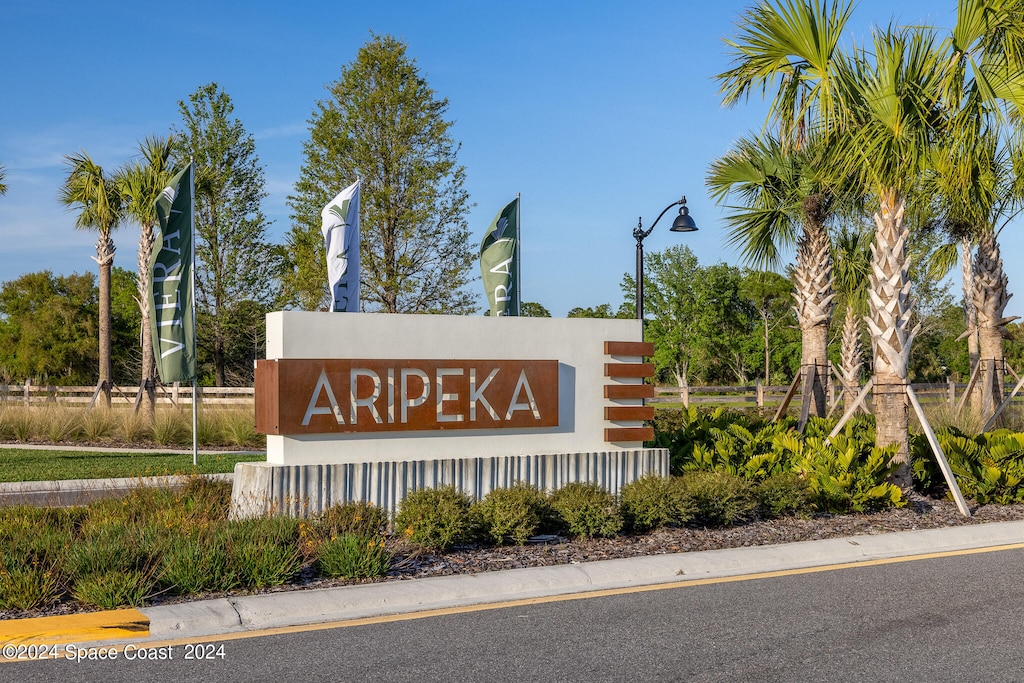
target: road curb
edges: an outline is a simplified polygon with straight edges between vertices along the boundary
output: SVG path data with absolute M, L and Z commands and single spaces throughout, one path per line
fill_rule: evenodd
M 97 479 L 79 479 L 31 482 L 0 482 L 0 507 L 19 505 L 46 506 L 65 506 L 84 505 L 103 498 L 123 496 L 132 490 L 141 487 L 182 488 L 195 476 L 216 480 L 229 482 L 233 481 L 233 473 L 185 475 Z
M 703 583 L 716 580 L 760 579 L 783 572 L 852 566 L 879 561 L 897 561 L 965 551 L 1024 545 L 1024 520 L 914 531 L 855 536 L 773 545 L 648 556 L 470 574 L 402 580 L 310 590 L 292 590 L 87 614 L 0 621 L 0 641 L 7 643 L 144 643 L 223 636 L 270 629 L 328 624 L 496 604 L 592 594 L 635 588 Z
M 153 640 L 210 636 L 257 630 L 323 623 L 608 590 L 810 568 L 1024 543 L 1024 520 L 939 529 L 847 537 L 785 544 L 662 555 L 409 580 L 401 580 L 325 589 L 291 591 L 141 608 L 150 620 L 150 636 Z

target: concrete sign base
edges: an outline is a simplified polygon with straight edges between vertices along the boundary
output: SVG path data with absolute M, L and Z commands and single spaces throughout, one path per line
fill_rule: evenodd
M 615 495 L 623 485 L 649 474 L 669 475 L 669 453 L 667 449 L 637 449 L 598 452 L 400 461 L 377 461 L 337 464 L 280 465 L 269 463 L 240 463 L 236 465 L 232 498 L 232 515 L 237 519 L 273 514 L 306 517 L 341 502 L 366 500 L 393 513 L 408 491 L 452 485 L 479 500 L 493 489 L 510 487 L 518 482 L 526 482 L 548 492 L 571 482 L 582 481 L 597 483 Z

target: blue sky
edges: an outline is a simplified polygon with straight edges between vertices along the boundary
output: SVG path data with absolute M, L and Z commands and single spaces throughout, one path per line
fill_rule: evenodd
M 725 245 L 721 210 L 705 195 L 704 178 L 708 165 L 740 136 L 761 126 L 766 107 L 759 101 L 724 110 L 713 77 L 729 65 L 722 39 L 730 35 L 746 2 L 610 1 L 432 2 L 178 2 L 173 4 L 7 0 L 0 7 L 0 63 L 5 64 L 0 112 L 0 161 L 7 169 L 8 194 L 0 198 L 0 282 L 46 268 L 61 274 L 94 270 L 94 234 L 74 230 L 74 217 L 56 199 L 64 175 L 63 156 L 83 149 L 110 170 L 132 157 L 137 141 L 150 134 L 166 134 L 179 119 L 177 103 L 201 85 L 216 80 L 234 100 L 235 114 L 254 136 L 270 194 L 264 204 L 272 241 L 281 241 L 290 224 L 286 202 L 302 163 L 301 148 L 313 106 L 373 32 L 401 37 L 439 97 L 447 97 L 474 207 L 469 218 L 475 244 L 496 212 L 518 192 L 522 194 L 523 296 L 562 316 L 573 307 L 622 302 L 621 275 L 633 271 L 635 250 L 631 232 L 641 214 L 647 226 L 667 204 L 684 195 L 701 231 L 680 237 L 669 232 L 671 212 L 644 244 L 650 252 L 684 241 L 704 263 L 739 260 Z M 864 40 L 873 24 L 926 23 L 948 28 L 954 21 L 955 0 L 890 2 L 864 0 L 857 5 L 848 40 Z M 134 270 L 138 229 L 128 225 L 115 232 L 118 266 Z M 1011 287 L 1024 280 L 1024 266 L 1011 257 L 1021 242 L 1007 230 L 1002 246 Z M 1024 313 L 1024 296 L 1012 300 L 1007 314 Z

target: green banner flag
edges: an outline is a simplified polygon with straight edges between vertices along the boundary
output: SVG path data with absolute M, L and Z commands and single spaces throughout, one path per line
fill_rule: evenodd
M 191 163 L 172 179 L 155 203 L 158 220 L 150 266 L 150 320 L 155 358 L 160 378 L 164 382 L 190 382 L 196 378 L 196 345 L 195 340 L 193 274 L 193 170 Z
M 519 259 L 518 238 L 519 198 L 517 197 L 500 211 L 490 225 L 481 243 L 480 260 L 481 273 L 492 316 L 518 316 L 521 309 L 518 295 Z

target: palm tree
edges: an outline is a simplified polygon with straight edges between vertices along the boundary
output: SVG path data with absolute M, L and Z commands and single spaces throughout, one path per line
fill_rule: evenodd
M 6 176 L 6 172 L 3 166 L 4 165 L 0 165 L 0 195 L 6 194 L 8 188 L 4 181 Z
M 911 329 L 912 303 L 906 249 L 908 230 L 903 221 L 907 200 L 919 183 L 936 138 L 940 135 L 946 122 L 939 104 L 942 61 L 934 35 L 921 29 L 889 29 L 874 32 L 872 53 L 862 49 L 841 62 L 840 77 L 844 98 L 843 123 L 848 133 L 847 171 L 859 174 L 865 187 L 877 200 L 869 292 L 870 312 L 867 322 L 874 345 L 874 397 L 877 445 L 899 444 L 894 462 L 900 465 L 892 480 L 902 487 L 910 487 L 907 374 L 911 346 L 920 326 Z
M 139 158 L 127 164 L 116 176 L 116 184 L 125 201 L 125 216 L 138 224 L 141 229 L 138 254 L 137 299 L 141 314 L 141 336 L 142 354 L 141 387 L 144 394 L 142 405 L 144 416 L 153 419 L 155 408 L 155 387 L 156 371 L 150 323 L 150 263 L 153 251 L 154 228 L 158 220 L 154 204 L 173 175 L 170 164 L 171 138 L 147 137 L 139 146 Z
M 115 249 L 111 233 L 118 225 L 121 219 L 123 200 L 113 178 L 104 173 L 102 167 L 95 163 L 86 152 L 65 156 L 68 174 L 59 196 L 61 202 L 80 211 L 75 224 L 78 229 L 96 230 L 99 235 L 96 245 L 97 254 L 94 258 L 99 266 L 99 377 L 98 388 L 103 394 L 103 405 L 109 408 L 112 388 L 111 347 L 111 272 Z
M 965 308 L 972 369 L 980 362 L 994 361 L 994 374 L 985 376 L 981 389 L 981 402 L 992 408 L 1002 399 L 1003 375 L 1003 338 L 1006 324 L 1014 319 L 1002 316 L 1009 296 L 998 245 L 999 231 L 1024 207 L 1024 187 L 1019 174 L 1021 162 L 1019 121 L 1024 108 L 1024 0 L 959 0 L 957 24 L 949 40 L 950 55 L 944 78 L 944 103 L 951 113 L 953 134 L 946 137 L 940 147 L 934 174 L 937 192 L 943 199 L 944 218 L 961 245 Z M 968 267 L 971 241 L 977 244 L 977 253 Z
M 812 387 L 812 414 L 825 415 L 826 401 L 822 380 L 827 376 L 827 336 L 832 310 L 831 258 L 827 222 L 836 207 L 838 184 L 829 180 L 827 157 L 834 151 L 836 112 L 839 104 L 836 73 L 839 39 L 852 12 L 852 2 L 835 0 L 828 3 L 781 0 L 775 5 L 765 2 L 747 10 L 739 21 L 739 37 L 726 41 L 735 56 L 733 68 L 719 76 L 724 105 L 732 105 L 756 91 L 771 92 L 769 119 L 778 131 L 777 140 L 767 136 L 760 142 L 741 141 L 735 152 L 714 163 L 707 183 L 720 201 L 733 192 L 745 200 L 746 208 L 734 208 L 729 220 L 730 239 L 753 263 L 771 264 L 777 259 L 779 246 L 796 243 L 797 249 L 794 279 L 797 314 L 802 333 L 802 366 L 816 366 L 818 379 Z
M 812 392 L 812 414 L 824 417 L 827 407 L 824 385 L 828 370 L 827 340 L 833 305 L 831 249 L 827 225 L 834 212 L 839 196 L 836 186 L 822 170 L 827 168 L 828 146 L 822 138 L 805 136 L 800 148 L 787 150 L 779 139 L 767 134 L 758 139 L 744 138 L 725 156 L 713 162 L 706 181 L 712 196 L 721 202 L 734 195 L 739 198 L 743 206 L 732 206 L 726 220 L 729 232 L 728 242 L 740 250 L 746 261 L 758 268 L 777 268 L 780 264 L 780 247 L 796 245 L 796 261 L 793 271 L 795 309 L 802 336 L 802 367 L 816 366 L 818 380 L 804 390 Z
M 841 337 L 840 374 L 843 385 L 843 403 L 849 408 L 859 392 L 862 362 L 860 317 L 866 302 L 867 281 L 869 276 L 871 255 L 870 244 L 872 234 L 866 230 L 845 228 L 833 238 L 833 268 L 835 289 L 841 294 L 844 303 L 845 315 Z

